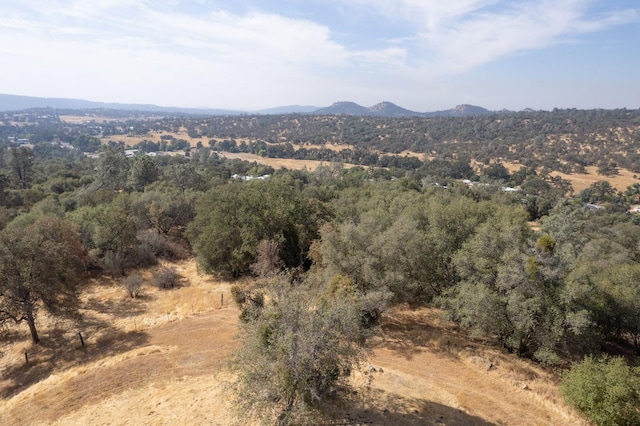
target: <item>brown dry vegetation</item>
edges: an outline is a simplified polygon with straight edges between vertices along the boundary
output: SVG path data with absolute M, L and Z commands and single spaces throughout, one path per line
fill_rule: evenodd
M 126 121 L 129 117 L 118 118 L 101 116 L 96 114 L 91 114 L 87 113 L 84 115 L 60 115 L 59 117 L 61 121 L 72 124 L 82 124 L 90 122 L 101 123 L 105 122 Z
M 177 264 L 178 271 L 184 278 L 184 285 L 174 290 L 162 291 L 148 285 L 143 288 L 141 299 L 130 299 L 119 284 L 109 280 L 91 281 L 83 296 L 83 319 L 76 324 L 41 320 L 43 343 L 36 347 L 29 343 L 27 330 L 20 327 L 6 331 L 0 357 L 0 425 L 135 424 L 253 424 L 230 407 L 229 374 L 225 364 L 238 342 L 238 310 L 230 303 L 230 283 L 218 281 L 198 273 L 194 260 Z M 556 376 L 526 361 L 515 359 L 489 343 L 471 340 L 452 325 L 440 323 L 437 310 L 400 307 L 388 312 L 375 339 L 368 363 L 376 369 L 369 372 L 366 366 L 352 376 L 355 392 L 349 400 L 326 410 L 326 418 L 317 421 L 335 424 L 357 424 L 420 425 L 424 424 L 509 425 L 584 424 L 581 420 L 560 401 Z M 81 330 L 87 347 L 81 348 L 77 334 Z M 25 366 L 24 351 L 29 354 L 30 366 Z M 143 277 L 150 280 L 152 271 L 145 271 Z
M 246 161 L 255 162 L 273 167 L 273 168 L 278 169 L 282 167 L 299 170 L 306 169 L 312 171 L 316 170 L 320 166 L 327 166 L 331 163 L 321 161 L 311 160 L 305 160 L 287 159 L 262 157 L 258 155 L 247 153 L 237 153 L 221 152 L 220 155 L 225 158 L 232 159 L 240 159 Z M 340 163 L 346 168 L 354 167 L 354 164 L 344 163 Z
M 553 172 L 552 175 L 561 177 L 571 182 L 574 190 L 577 193 L 598 181 L 606 180 L 616 189 L 623 192 L 626 188 L 634 183 L 639 182 L 637 178 L 634 178 L 634 173 L 625 169 L 619 169 L 619 174 L 614 176 L 603 176 L 596 173 L 597 167 L 592 166 L 590 167 L 586 167 L 588 174 L 572 174 L 568 175 L 558 172 Z
M 588 172 L 584 174 L 575 173 L 567 174 L 555 171 L 550 174 L 553 176 L 558 176 L 570 182 L 575 194 L 576 194 L 592 185 L 593 183 L 604 180 L 609 182 L 614 188 L 620 191 L 624 191 L 629 186 L 639 181 L 637 177 L 634 177 L 636 174 L 629 170 L 620 168 L 618 175 L 610 176 L 603 176 L 597 173 L 597 166 L 584 167 Z M 512 173 L 520 169 L 522 166 L 518 164 L 503 162 L 502 164 Z

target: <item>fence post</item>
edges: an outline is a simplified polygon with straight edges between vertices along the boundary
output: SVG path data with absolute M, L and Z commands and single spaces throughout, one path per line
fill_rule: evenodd
M 25 358 L 26 366 L 29 366 L 29 362 L 28 355 L 27 351 L 24 352 Z
M 81 332 L 78 333 L 82 347 L 85 347 L 85 345 Z
M 221 308 L 224 304 L 224 293 L 221 293 Z

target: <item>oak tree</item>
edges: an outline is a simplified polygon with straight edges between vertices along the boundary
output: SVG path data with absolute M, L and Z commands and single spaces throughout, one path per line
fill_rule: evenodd
M 84 265 L 85 253 L 75 226 L 66 220 L 53 216 L 42 216 L 33 223 L 19 229 L 14 227 L 3 230 L 0 234 L 0 321 L 12 320 L 17 323 L 24 321 L 28 324 L 33 342 L 37 344 L 40 340 L 37 330 L 35 318 L 39 309 L 44 308 L 48 313 L 58 316 L 70 316 L 77 312 L 78 300 L 78 285 Z

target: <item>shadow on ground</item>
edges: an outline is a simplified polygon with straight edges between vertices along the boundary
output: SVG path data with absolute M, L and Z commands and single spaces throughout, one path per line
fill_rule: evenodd
M 89 298 L 85 304 L 84 309 L 88 311 L 93 311 L 105 314 L 112 314 L 117 318 L 125 318 L 137 316 L 143 314 L 146 310 L 145 304 L 140 302 L 148 302 L 154 300 L 155 296 L 143 293 L 136 298 L 124 297 L 120 299 L 114 300 L 109 299 L 105 300 L 101 300 L 98 298 Z
M 328 407 L 323 410 L 328 417 L 329 424 L 340 425 L 368 424 L 373 425 L 404 425 L 408 426 L 419 425 L 453 425 L 488 426 L 493 424 L 479 417 L 470 415 L 458 409 L 423 399 L 413 399 L 387 394 L 379 390 L 368 390 L 366 397 L 360 398 L 357 395 L 342 403 L 340 407 Z
M 111 330 L 96 341 L 83 346 L 77 333 L 61 328 L 54 328 L 46 332 L 41 333 L 41 343 L 29 345 L 26 351 L 27 357 L 16 361 L 0 369 L 0 398 L 9 398 L 21 392 L 36 383 L 47 378 L 54 370 L 59 373 L 73 367 L 94 361 L 101 358 L 128 351 L 145 344 L 148 340 L 148 335 L 143 332 L 123 332 L 115 330 Z M 103 324 L 106 329 L 107 324 Z
M 407 310 L 383 317 L 379 333 L 372 343 L 373 347 L 379 346 L 390 349 L 410 361 L 414 356 L 427 349 L 432 352 L 436 352 L 442 356 L 454 360 L 460 358 L 460 351 L 481 347 L 495 347 L 495 342 L 481 341 L 476 341 L 465 332 L 452 324 L 443 324 L 441 319 L 437 315 L 424 310 Z

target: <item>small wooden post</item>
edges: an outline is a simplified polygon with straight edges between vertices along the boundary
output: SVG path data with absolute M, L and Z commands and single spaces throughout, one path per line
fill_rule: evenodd
M 29 366 L 29 363 L 28 354 L 26 350 L 24 353 L 25 356 L 26 366 Z
M 85 345 L 81 332 L 78 333 L 82 347 L 85 347 Z
M 221 308 L 224 304 L 224 293 L 221 293 Z

